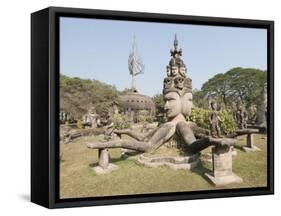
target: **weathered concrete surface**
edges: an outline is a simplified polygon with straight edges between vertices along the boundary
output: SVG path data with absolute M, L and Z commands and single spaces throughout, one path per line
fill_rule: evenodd
M 200 160 L 198 154 L 197 154 L 190 156 L 159 156 L 155 157 L 146 156 L 142 154 L 138 157 L 137 161 L 141 164 L 145 166 L 152 167 L 167 166 L 175 170 L 182 169 L 189 170 L 195 168 L 198 164 Z
M 241 178 L 232 172 L 232 148 L 230 147 L 215 147 L 213 148 L 212 149 L 212 157 L 213 169 L 212 173 L 205 173 L 205 175 L 210 181 L 212 183 L 216 186 L 222 186 L 235 183 L 241 183 L 243 182 L 242 178 Z
M 108 150 L 109 149 L 99 149 L 99 159 L 98 166 L 96 166 L 92 168 L 98 175 L 102 174 L 106 174 L 111 172 L 119 168 L 115 165 L 110 163 L 109 160 L 110 160 L 110 156 Z
M 103 167 L 97 166 L 92 168 L 96 173 L 98 175 L 107 174 L 112 172 L 113 171 L 118 169 L 119 167 L 116 165 L 110 163 L 110 165 L 109 163 L 106 169 L 101 168 Z
M 248 134 L 247 137 L 246 146 L 243 147 L 243 150 L 246 152 L 251 152 L 260 151 L 260 149 L 254 145 L 254 134 Z

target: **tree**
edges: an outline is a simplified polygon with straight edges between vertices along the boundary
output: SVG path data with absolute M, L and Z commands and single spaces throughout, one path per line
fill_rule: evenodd
M 117 101 L 119 93 L 116 88 L 110 85 L 101 82 L 96 80 L 84 79 L 79 78 L 75 77 L 73 78 L 60 74 L 60 109 L 65 111 L 67 114 L 76 119 L 79 119 L 93 107 L 95 107 L 97 113 L 106 111 L 111 105 L 112 101 Z
M 224 102 L 222 103 L 227 104 L 227 96 L 229 93 L 229 91 L 231 91 L 229 87 L 230 85 L 230 80 L 227 79 L 227 75 L 225 74 L 220 74 L 222 73 L 215 75 L 214 77 L 210 79 L 205 83 L 203 84 L 202 88 L 203 96 L 211 97 L 215 97 L 219 98 Z
M 225 73 L 221 73 L 216 75 L 203 84 L 200 93 L 201 99 L 205 97 L 206 98 L 210 96 L 215 98 L 219 101 L 223 102 L 225 106 L 231 106 L 233 102 L 238 103 L 236 102 L 241 101 L 248 107 L 254 104 L 258 104 L 261 99 L 262 92 L 264 84 L 266 83 L 267 75 L 266 71 L 259 70 L 259 69 L 237 67 L 230 70 Z
M 163 94 L 157 94 L 153 96 L 152 99 L 155 105 L 156 109 L 156 115 L 163 113 L 164 113 L 164 106 L 165 104 Z
M 209 113 L 210 113 L 209 109 L 205 109 L 196 107 L 194 107 L 191 114 L 190 119 L 192 122 L 196 123 L 196 125 L 202 128 L 209 130 L 211 129 L 211 123 L 209 117 Z M 231 110 L 230 110 L 225 109 L 220 112 L 218 112 L 218 114 L 221 120 L 221 122 L 219 122 L 219 125 L 221 129 L 221 131 L 224 135 L 229 134 L 237 130 L 237 127 L 232 114 Z
M 207 110 L 208 106 L 208 100 L 205 100 L 208 98 L 205 98 L 205 96 L 203 92 L 204 91 L 201 91 L 195 88 L 192 93 L 193 95 L 193 102 L 194 106 L 204 108 L 206 108 Z

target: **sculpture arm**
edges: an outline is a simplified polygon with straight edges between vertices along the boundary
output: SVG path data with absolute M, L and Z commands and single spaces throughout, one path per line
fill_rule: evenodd
M 164 143 L 172 137 L 172 136 L 175 132 L 175 125 L 167 123 L 168 124 L 165 124 L 156 131 L 149 140 L 148 142 L 132 140 L 128 140 L 122 139 L 105 142 L 100 142 L 88 143 L 87 146 L 89 148 L 99 149 L 108 148 L 124 148 L 143 152 L 147 152 L 152 151 L 158 148 Z
M 255 133 L 259 133 L 259 129 L 243 129 L 235 131 L 230 134 L 227 135 L 228 138 L 235 138 L 235 137 L 247 134 Z
M 202 134 L 200 135 L 200 139 L 198 139 L 196 140 L 195 136 L 192 130 L 186 122 L 179 122 L 176 128 L 179 134 L 182 136 L 186 146 L 185 145 L 186 150 L 191 152 L 193 153 L 197 153 L 208 147 L 212 145 L 231 146 L 235 144 L 235 140 L 226 138 L 213 138 L 209 136 Z
M 143 141 L 145 137 L 145 136 L 139 133 L 132 131 L 128 129 L 124 129 L 122 130 L 114 130 L 114 134 L 115 133 L 120 136 L 120 135 L 124 134 L 129 136 L 139 141 Z
M 210 133 L 210 131 L 208 129 L 202 128 L 196 125 L 196 123 L 189 121 L 190 122 L 186 122 L 190 128 L 191 128 L 195 135 L 196 138 L 197 134 L 199 137 L 201 133 L 202 134 L 209 135 Z

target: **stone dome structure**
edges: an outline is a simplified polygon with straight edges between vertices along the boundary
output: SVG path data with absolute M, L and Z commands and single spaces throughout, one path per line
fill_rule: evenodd
M 134 91 L 130 91 L 125 94 L 120 96 L 120 105 L 119 103 L 120 108 L 120 112 L 126 114 L 131 122 L 137 122 L 137 115 L 141 112 L 145 110 L 149 117 L 154 117 L 155 113 L 155 105 L 151 98 L 148 96 L 140 94 L 135 90 Z
M 120 105 L 119 103 L 120 112 L 128 116 L 129 121 L 134 123 L 138 122 L 138 117 L 143 116 L 147 121 L 147 117 L 152 117 L 152 119 L 155 115 L 155 105 L 151 98 L 150 97 L 145 95 L 139 94 L 137 90 L 136 91 L 135 82 L 136 76 L 144 73 L 144 65 L 137 51 L 137 47 L 136 42 L 134 36 L 134 43 L 133 41 L 132 51 L 129 56 L 128 61 L 128 68 L 132 77 L 132 85 L 130 90 L 123 95 L 122 94 L 119 98 Z

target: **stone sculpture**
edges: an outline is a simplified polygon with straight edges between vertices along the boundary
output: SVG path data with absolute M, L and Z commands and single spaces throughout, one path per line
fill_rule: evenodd
M 171 59 L 169 63 L 167 71 L 168 71 L 167 76 L 164 80 L 163 92 L 165 104 L 165 110 L 168 121 L 149 133 L 144 135 L 130 130 L 115 130 L 114 133 L 120 135 L 125 134 L 133 138 L 135 140 L 123 139 L 113 140 L 106 142 L 93 142 L 87 144 L 88 148 L 96 149 L 117 148 L 123 148 L 137 151 L 141 153 L 146 152 L 152 152 L 156 150 L 176 135 L 179 138 L 177 143 L 179 148 L 189 157 L 187 158 L 173 158 L 163 159 L 159 158 L 153 159 L 147 158 L 141 161 L 149 160 L 147 161 L 152 164 L 154 159 L 156 160 L 155 163 L 167 160 L 170 161 L 175 160 L 177 164 L 179 160 L 186 162 L 192 162 L 198 153 L 202 150 L 212 145 L 218 148 L 223 147 L 229 147 L 234 145 L 235 141 L 234 139 L 226 138 L 215 138 L 207 135 L 206 130 L 198 128 L 195 124 L 185 120 L 191 113 L 192 105 L 192 80 L 186 75 L 186 67 L 181 58 L 182 50 L 178 48 L 178 42 L 175 36 L 174 44 L 174 48 L 171 52 Z
M 261 127 L 265 127 L 266 130 L 267 126 L 267 94 L 267 83 L 265 83 L 263 89 L 261 93 L 260 99 L 257 108 L 257 121 L 256 123 Z
M 221 137 L 221 130 L 219 124 L 220 121 L 221 123 L 221 120 L 218 113 L 217 108 L 217 103 L 215 101 L 211 101 L 210 105 L 211 111 L 209 113 L 209 119 L 211 126 L 211 135 L 214 137 Z
M 247 128 L 248 114 L 245 108 L 245 106 L 241 103 L 243 102 L 238 102 L 237 105 L 237 110 L 235 114 L 235 118 L 237 123 L 237 125 L 239 129 L 243 129 Z
M 236 183 L 241 183 L 243 182 L 242 178 L 241 178 L 234 173 L 232 171 L 232 148 L 228 146 L 223 146 L 225 147 L 213 147 L 212 150 L 212 162 L 213 168 L 212 173 L 205 173 L 206 177 L 216 186 L 221 186 Z

